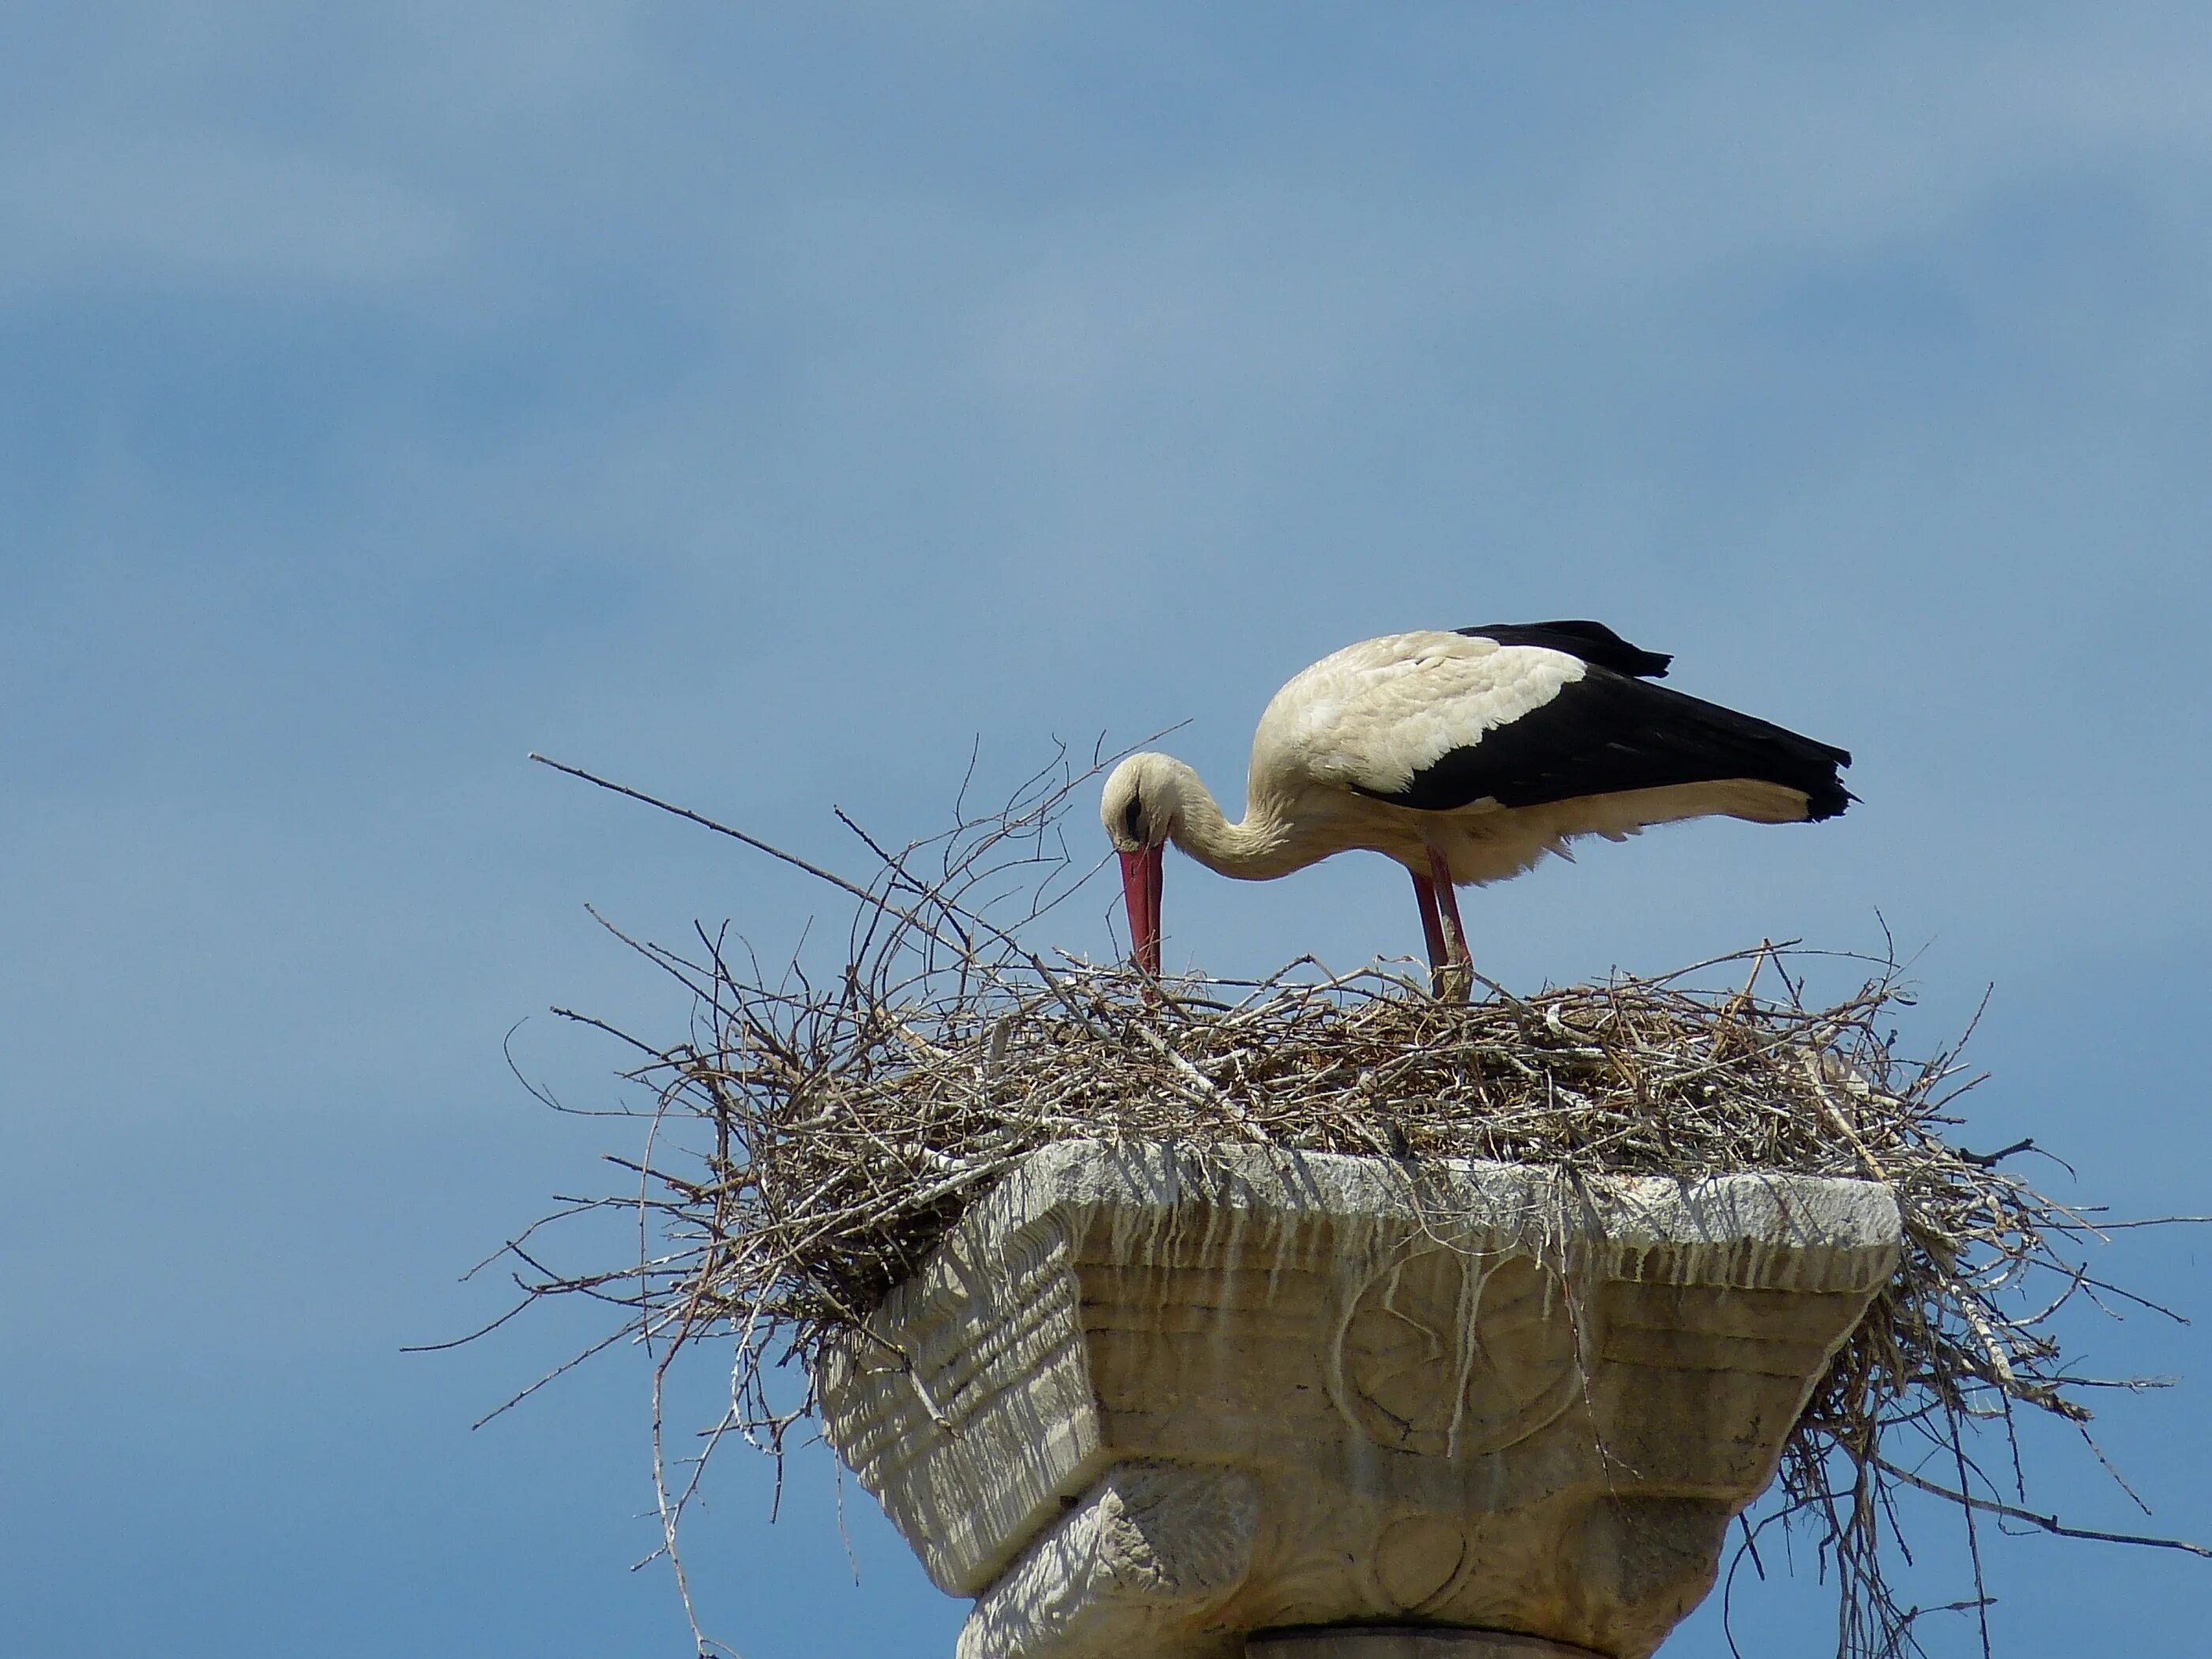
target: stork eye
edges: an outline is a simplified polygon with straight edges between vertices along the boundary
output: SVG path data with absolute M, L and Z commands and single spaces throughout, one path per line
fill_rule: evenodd
M 1140 844 L 1145 841 L 1142 803 L 1140 795 L 1133 794 L 1123 813 L 1124 830 L 1127 838 Z

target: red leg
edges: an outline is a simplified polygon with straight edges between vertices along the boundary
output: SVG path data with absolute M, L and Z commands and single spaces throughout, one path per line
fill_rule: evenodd
M 1432 973 L 1442 969 L 1446 962 L 1444 937 L 1440 919 L 1435 885 L 1430 878 L 1415 872 L 1412 877 L 1420 912 L 1424 934 Z
M 1444 948 L 1443 967 L 1462 970 L 1452 975 L 1459 982 L 1453 994 L 1454 1000 L 1465 1000 L 1471 988 L 1472 964 L 1456 899 L 1455 889 L 1446 859 L 1433 845 L 1428 849 L 1434 894 L 1440 908 L 1441 932 Z M 1440 987 L 1443 976 L 1438 974 Z

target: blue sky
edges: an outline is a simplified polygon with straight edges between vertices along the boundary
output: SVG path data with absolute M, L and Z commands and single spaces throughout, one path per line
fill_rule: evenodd
M 664 938 L 704 917 L 787 950 L 820 898 L 730 845 L 525 764 L 535 748 L 666 793 L 821 859 L 850 863 L 832 804 L 895 836 L 935 828 L 973 744 L 989 777 L 1019 775 L 1055 737 L 1172 739 L 1233 803 L 1252 719 L 1282 678 L 1337 644 L 1393 628 L 1589 614 L 1678 657 L 1675 684 L 1852 747 L 1860 808 L 1814 830 L 1689 825 L 1470 899 L 1475 949 L 1510 983 L 1666 966 L 1770 937 L 1924 948 L 1916 1038 L 1948 1036 L 1994 982 L 1971 1138 L 2053 1146 L 2061 1194 L 2137 1212 L 2209 1208 L 2202 1078 L 2212 489 L 2212 17 L 2196 6 L 1856 9 L 1126 7 L 1122 6 L 0 5 L 0 1618 L 25 1654 L 679 1654 L 682 1620 L 648 1550 L 642 1367 L 616 1355 L 477 1433 L 468 1424 L 588 1332 L 554 1316 L 452 1357 L 400 1356 L 496 1310 L 497 1289 L 456 1276 L 624 1139 L 539 1110 L 507 1073 L 500 1040 L 572 1099 L 611 1101 L 613 1055 L 543 1017 L 556 1002 L 672 1031 L 684 1012 L 580 908 Z M 849 1483 L 843 1504 L 819 1458 L 798 1466 L 773 1528 L 764 1471 L 731 1460 L 691 1546 L 707 1624 L 751 1658 L 946 1651 L 959 1619 Z M 1992 1547 L 1996 1633 L 2014 1652 L 2191 1646 L 2212 1573 L 2203 1562 L 2023 1539 Z M 1256 888 L 1170 873 L 1170 961 L 1236 972 L 1312 949 L 1337 963 L 1417 947 L 1401 874 L 1369 860 Z M 2175 1394 L 2112 1401 L 2100 1437 L 2171 1531 L 2212 1537 L 2204 1336 L 2136 1320 L 2081 1330 L 2093 1364 L 2182 1375 Z M 2193 1237 L 2128 1235 L 2109 1272 L 2209 1313 Z M 2040 1497 L 2087 1524 L 2141 1523 L 2078 1448 L 2046 1443 Z M 1820 1589 L 1769 1588 L 1743 1613 L 1770 1652 L 1823 1652 Z M 1102 886 L 1055 941 L 1098 952 L 1115 896 Z M 1667 1651 L 1727 1651 L 1709 1608 Z

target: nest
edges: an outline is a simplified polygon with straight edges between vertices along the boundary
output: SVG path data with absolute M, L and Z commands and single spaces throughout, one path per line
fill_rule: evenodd
M 1086 875 L 1060 839 L 1060 809 L 1090 775 L 1062 764 L 1032 779 L 1008 807 L 896 851 L 864 836 L 877 873 L 854 883 L 685 811 L 842 890 L 854 916 L 842 963 L 764 973 L 750 954 L 703 930 L 686 951 L 627 940 L 682 983 L 695 1010 L 689 1036 L 672 1045 L 629 1036 L 653 1128 L 631 1191 L 573 1206 L 620 1209 L 643 1224 L 637 1258 L 581 1272 L 550 1267 L 535 1243 L 512 1245 L 526 1299 L 580 1292 L 612 1301 L 656 1363 L 655 1470 L 667 1553 L 707 1458 L 678 1478 L 659 1455 L 661 1386 L 679 1358 L 710 1347 L 730 1366 L 730 1411 L 706 1431 L 707 1452 L 732 1431 L 775 1454 L 811 1415 L 812 1391 L 776 1386 L 793 1359 L 809 1378 L 823 1346 L 858 1326 L 1009 1168 L 1057 1139 L 1171 1141 L 1188 1150 L 1242 1143 L 1397 1159 L 1492 1158 L 1584 1172 L 1688 1177 L 1753 1170 L 1872 1178 L 1890 1187 L 1905 1220 L 1903 1261 L 1820 1382 L 1790 1437 L 1778 1485 L 1744 1526 L 1739 1566 L 1769 1527 L 1809 1530 L 1838 1594 L 1838 1659 L 1916 1652 L 1921 1611 L 1892 1592 L 1902 1490 L 1948 1502 L 1969 1530 L 1990 1516 L 2061 1534 L 2172 1545 L 2175 1541 L 2083 1532 L 2027 1507 L 2011 1436 L 2019 1411 L 2086 1424 L 2088 1380 L 2070 1374 L 2055 1328 L 2069 1302 L 2107 1290 L 2082 1265 L 2098 1229 L 2014 1172 L 2030 1142 L 1978 1154 L 1954 1143 L 1955 1100 L 1973 1082 L 1954 1047 L 1923 1061 L 1900 1059 L 1887 1024 L 1910 997 L 1893 960 L 1874 962 L 1856 992 L 1826 1006 L 1805 996 L 1806 954 L 1766 945 L 1676 973 L 1517 995 L 1483 981 L 1480 1000 L 1455 1006 L 1387 968 L 1334 975 L 1309 959 L 1261 981 L 1167 981 L 1034 951 L 1024 942 Z M 1973 1591 L 1949 1607 L 1983 1609 L 1977 1547 Z

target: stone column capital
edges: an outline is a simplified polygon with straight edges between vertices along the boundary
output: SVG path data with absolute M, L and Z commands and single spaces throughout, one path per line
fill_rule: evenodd
M 1644 1658 L 1711 1586 L 1727 1523 L 1767 1485 L 1809 1392 L 1899 1257 L 1899 1215 L 1887 1188 L 1864 1182 L 1762 1173 L 1679 1179 L 1591 1176 L 1477 1161 L 1404 1162 L 1275 1150 L 1064 1142 L 1035 1153 L 957 1222 L 925 1266 L 871 1318 L 869 1335 L 831 1348 L 817 1381 L 829 1437 L 948 1591 L 977 1596 L 960 1659 L 1231 1659 L 1247 1650 L 1272 1659 Z

